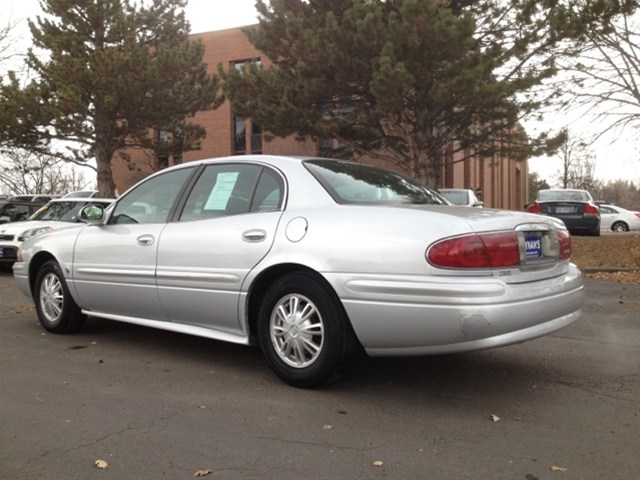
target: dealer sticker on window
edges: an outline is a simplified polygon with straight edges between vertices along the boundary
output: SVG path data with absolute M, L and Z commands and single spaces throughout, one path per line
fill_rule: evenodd
M 542 258 L 542 243 L 540 235 L 525 235 L 525 239 L 526 257 L 529 258 Z

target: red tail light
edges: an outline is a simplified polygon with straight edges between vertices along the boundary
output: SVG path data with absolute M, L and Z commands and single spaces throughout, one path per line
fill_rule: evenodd
M 598 215 L 599 213 L 599 207 L 590 203 L 586 203 L 584 209 L 584 215 Z
M 435 266 L 446 268 L 493 268 L 518 266 L 520 262 L 520 249 L 516 232 L 499 232 L 501 233 L 474 234 L 443 240 L 431 246 L 427 253 L 427 260 Z
M 640 218 L 640 212 L 635 212 L 634 215 L 638 218 Z
M 526 211 L 530 213 L 541 214 L 542 212 L 541 205 L 537 201 L 527 207 L 526 210 Z
M 569 259 L 571 255 L 572 251 L 572 242 L 571 237 L 568 231 L 564 230 L 556 230 L 556 234 L 558 239 L 559 245 L 559 260 Z

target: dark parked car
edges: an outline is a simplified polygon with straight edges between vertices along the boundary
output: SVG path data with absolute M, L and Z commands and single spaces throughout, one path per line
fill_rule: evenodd
M 541 190 L 538 192 L 534 203 L 528 206 L 526 210 L 531 213 L 543 214 L 557 218 L 563 221 L 570 233 L 600 236 L 600 224 L 601 220 L 599 207 L 596 205 L 588 191 L 583 190 L 557 189 L 550 189 L 548 190 Z

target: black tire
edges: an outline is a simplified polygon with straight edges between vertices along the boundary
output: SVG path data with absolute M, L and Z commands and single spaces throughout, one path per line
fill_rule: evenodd
M 80 309 L 71 296 L 61 269 L 56 261 L 50 260 L 42 265 L 37 274 L 34 289 L 34 298 L 37 315 L 41 325 L 49 332 L 63 334 L 77 332 L 83 325 L 87 317 L 82 314 Z
M 629 227 L 625 222 L 621 221 L 617 221 L 611 226 L 611 230 L 615 232 L 627 232 L 629 231 Z
M 320 385 L 339 373 L 339 367 L 346 361 L 353 349 L 355 337 L 343 308 L 333 291 L 320 280 L 310 273 L 299 272 L 287 275 L 275 281 L 265 294 L 260 308 L 258 322 L 258 334 L 263 355 L 271 368 L 282 380 L 293 386 L 307 388 Z

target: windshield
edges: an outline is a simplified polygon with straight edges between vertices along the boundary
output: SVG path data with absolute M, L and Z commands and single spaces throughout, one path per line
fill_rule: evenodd
M 427 204 L 446 205 L 446 201 L 437 194 L 410 178 L 393 171 L 373 166 L 344 161 L 325 159 L 316 159 L 303 162 L 314 176 L 337 202 L 341 204 Z
M 50 203 L 41 208 L 33 214 L 30 220 L 41 220 L 62 221 L 73 222 L 77 221 L 79 210 L 87 204 L 85 202 L 69 201 L 67 202 L 63 201 L 61 202 Z

